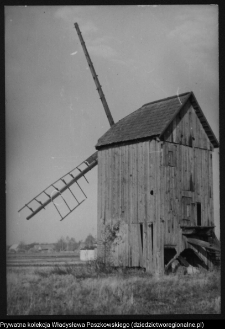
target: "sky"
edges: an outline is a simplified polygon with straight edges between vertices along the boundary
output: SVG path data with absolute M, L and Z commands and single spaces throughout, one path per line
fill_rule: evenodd
M 84 240 L 89 233 L 96 236 L 97 228 L 97 166 L 87 174 L 88 184 L 84 179 L 79 181 L 88 198 L 78 208 L 62 221 L 52 204 L 29 220 L 25 220 L 30 210 L 17 211 L 26 203 L 52 183 L 79 164 L 94 152 L 98 140 L 110 127 L 97 92 L 74 26 L 74 22 L 78 23 L 115 122 L 139 108 L 146 103 L 185 92 L 193 91 L 215 135 L 219 140 L 219 96 L 218 45 L 218 7 L 214 5 L 141 5 L 137 6 L 5 6 L 5 67 L 6 113 L 6 225 L 7 244 L 40 242 L 45 243 L 52 243 L 63 237 L 73 237 L 77 240 Z M 220 236 L 219 199 L 219 152 L 216 148 L 213 155 L 214 203 L 214 213 L 217 237 Z

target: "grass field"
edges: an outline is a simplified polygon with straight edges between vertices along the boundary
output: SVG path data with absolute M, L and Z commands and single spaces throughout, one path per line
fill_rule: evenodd
M 133 273 L 124 271 L 119 272 L 111 270 L 105 271 L 100 271 L 94 262 L 86 265 L 80 263 L 78 257 L 76 262 L 72 265 L 68 265 L 58 262 L 58 265 L 50 266 L 44 266 L 46 259 L 42 259 L 42 266 L 32 265 L 28 267 L 20 266 L 7 266 L 7 311 L 8 315 L 62 315 L 95 314 L 99 315 L 128 314 L 220 314 L 221 303 L 220 292 L 220 273 L 218 269 L 211 272 L 206 271 L 192 275 L 169 275 L 158 279 L 146 273 L 134 272 Z M 71 261 L 71 256 L 62 258 Z M 21 256 L 21 260 L 25 257 Z

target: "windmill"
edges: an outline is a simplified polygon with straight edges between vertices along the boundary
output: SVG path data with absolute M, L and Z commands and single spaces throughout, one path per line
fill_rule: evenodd
M 79 183 L 80 178 L 86 179 L 85 175 L 98 164 L 98 209 L 97 222 L 98 256 L 113 257 L 113 261 L 116 266 L 122 265 L 128 267 L 141 267 L 152 273 L 162 273 L 169 268 L 174 260 L 178 259 L 184 266 L 188 266 L 187 257 L 195 255 L 208 269 L 218 262 L 220 247 L 214 232 L 212 154 L 214 148 L 218 148 L 219 144 L 193 92 L 188 92 L 148 103 L 125 117 L 115 124 L 110 111 L 96 73 L 77 23 L 74 24 L 93 78 L 111 128 L 100 138 L 96 146 L 97 151 L 75 168 L 50 185 L 18 211 L 27 208 L 31 212 L 27 219 L 31 218 L 52 202 L 60 216 L 62 220 L 85 201 L 87 197 Z M 55 200 L 61 198 L 68 210 L 66 214 L 61 213 L 58 204 Z M 73 184 L 80 189 L 83 199 L 79 200 L 72 189 Z M 72 208 L 69 204 L 67 197 L 67 191 L 76 203 Z M 111 234 L 108 246 L 105 238 Z
M 83 177 L 88 183 L 88 181 L 85 175 L 98 164 L 98 159 L 97 152 L 95 152 L 76 167 L 70 171 L 51 184 L 32 199 L 21 208 L 18 212 L 19 212 L 26 208 L 29 209 L 30 213 L 26 219 L 29 220 L 48 205 L 52 202 L 62 221 L 64 219 L 73 211 L 84 202 L 87 197 L 85 193 L 79 183 L 79 180 Z M 114 122 L 104 94 L 93 65 L 80 30 L 79 26 L 76 22 L 74 25 L 78 35 L 81 44 L 97 90 L 110 125 L 110 126 L 114 126 Z M 68 210 L 64 216 L 60 211 L 60 209 L 57 202 L 53 202 L 57 198 L 61 198 L 65 205 Z M 62 194 L 66 191 L 69 191 L 75 201 L 75 206 L 71 208 L 68 203 L 65 196 Z M 77 185 L 83 197 L 83 200 L 79 201 L 71 187 L 74 183 Z M 60 183 L 64 185 L 60 189 L 58 186 Z

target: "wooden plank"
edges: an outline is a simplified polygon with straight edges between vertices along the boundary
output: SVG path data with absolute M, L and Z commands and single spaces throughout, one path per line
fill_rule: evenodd
M 149 194 L 148 169 L 148 142 L 144 142 L 143 145 L 143 179 L 143 192 L 144 194 L 143 198 L 144 202 L 144 214 L 143 221 L 145 222 L 147 221 L 148 211 L 148 206 Z
M 211 217 L 210 225 L 214 225 L 214 212 L 213 195 L 213 169 L 212 156 L 212 152 L 208 152 L 210 153 L 210 160 L 209 158 L 210 164 L 210 174 L 209 172 L 210 180 L 211 191 L 210 206 L 210 219 Z
M 163 272 L 164 264 L 162 268 L 162 266 L 164 259 L 163 254 L 164 256 L 164 250 L 163 245 L 164 247 L 163 234 L 163 222 L 161 221 L 160 206 L 160 154 L 161 146 L 160 142 L 156 142 L 155 148 L 156 150 L 156 183 L 157 187 L 156 204 L 156 217 L 157 237 L 157 265 L 156 272 L 157 270 L 160 276 Z
M 178 144 L 182 143 L 182 121 L 181 114 L 179 114 L 178 117 L 179 123 L 177 127 L 178 127 L 177 136 L 177 143 L 180 143 Z
M 124 188 L 124 172 L 125 168 L 124 170 L 125 165 L 124 152 L 124 146 L 121 146 L 121 219 L 124 220 L 125 212 L 125 198 L 124 191 L 125 193 Z
M 176 142 L 176 118 L 172 121 L 171 126 L 172 124 L 172 141 L 175 142 Z
M 209 225 L 208 222 L 207 208 L 208 208 L 207 191 L 208 191 L 207 184 L 208 179 L 207 172 L 207 151 L 205 150 L 203 150 L 203 176 L 204 174 L 203 183 L 203 200 L 204 218 L 204 225 L 207 226 Z
M 115 151 L 115 180 L 116 178 L 115 187 L 115 209 L 114 211 L 115 219 L 119 220 L 120 218 L 121 220 L 120 213 L 120 170 L 121 172 L 120 165 L 120 147 L 117 147 Z
M 101 194 L 102 188 L 102 164 L 101 155 L 101 151 L 99 151 L 98 154 L 98 206 L 97 210 L 98 214 L 98 221 L 99 221 L 101 217 L 102 219 L 102 198 Z
M 206 172 L 207 172 L 206 175 L 207 179 L 206 186 L 206 199 L 207 215 L 207 222 L 209 226 L 210 224 L 210 197 L 209 180 L 210 175 L 209 171 L 210 167 L 209 162 L 209 151 L 206 151 L 206 169 L 207 167 Z
M 200 175 L 201 181 L 200 193 L 201 197 L 201 224 L 202 226 L 206 226 L 205 217 L 205 213 L 204 196 L 204 183 L 205 179 L 204 166 L 204 151 L 202 150 L 200 150 L 201 158 L 201 168 L 200 166 L 201 173 L 201 177 Z
M 120 205 L 120 147 L 116 147 L 118 148 L 115 148 L 115 190 L 114 188 L 115 196 L 115 201 L 114 216 L 116 220 L 119 220 L 120 218 L 120 211 L 119 213 Z
M 207 159 L 207 209 L 208 225 L 212 224 L 211 223 L 210 212 L 210 200 L 211 202 L 210 197 L 210 151 L 208 151 L 206 152 L 207 156 L 206 155 Z
M 188 151 L 188 147 L 185 147 L 185 190 L 189 190 L 189 162 Z
M 147 266 L 147 224 L 146 220 L 143 224 L 143 267 L 146 268 Z
M 199 149 L 195 148 L 195 201 L 197 202 L 199 199 L 199 158 L 198 153 Z
M 143 240 L 143 236 L 141 236 L 141 225 L 143 229 L 143 224 L 141 223 L 142 224 L 137 224 L 137 228 L 138 242 L 139 258 L 139 266 L 142 267 L 143 267 L 143 246 L 142 248 Z
M 197 224 L 196 221 L 196 208 L 195 203 L 192 202 L 191 205 L 191 226 L 193 226 Z
M 165 224 L 165 218 L 164 205 L 165 191 L 164 176 L 164 172 L 165 166 L 163 164 L 163 149 L 164 145 L 162 144 L 161 143 L 160 162 L 160 168 L 159 172 L 160 178 L 160 200 L 161 212 L 160 216 L 161 218 L 164 222 Z M 167 232 L 163 232 L 163 239 L 165 242 L 166 238 L 165 235 L 166 233 Z
M 193 143 L 193 138 L 192 140 L 193 134 L 192 119 L 192 109 L 190 106 L 188 113 L 189 111 L 189 147 L 192 147 Z
M 208 242 L 192 238 L 186 238 L 187 242 L 191 244 L 197 245 L 211 250 L 215 250 L 220 251 L 220 248 L 215 245 L 213 245 Z
M 199 126 L 199 120 L 196 114 L 195 118 L 196 128 L 196 147 L 201 147 L 201 143 L 199 129 L 200 131 Z
M 189 116 L 187 108 L 185 108 L 185 118 L 184 116 L 185 120 L 185 145 L 189 145 L 189 136 L 190 132 L 189 127 Z
M 150 186 L 150 177 L 149 160 L 149 154 L 150 142 L 148 141 L 146 142 L 145 157 L 145 170 L 146 178 L 145 176 L 146 184 L 146 221 L 147 223 L 150 219 L 150 205 L 151 201 Z
M 134 163 L 133 161 L 134 169 L 134 184 L 133 188 L 134 194 L 134 222 L 137 223 L 138 223 L 138 144 L 134 144 Z
M 131 267 L 132 267 L 132 247 L 133 243 L 132 238 L 132 225 L 131 222 L 128 226 L 128 266 Z
M 124 170 L 123 174 L 124 184 L 124 220 L 127 224 L 128 216 L 128 189 L 127 187 L 128 183 L 127 179 L 128 167 L 128 161 L 127 157 L 128 153 L 127 151 L 128 147 L 126 144 L 124 147 Z
M 175 167 L 172 167 L 171 170 L 171 202 L 172 220 L 172 243 L 176 243 L 176 225 L 175 208 L 175 184 L 174 180 L 175 180 L 174 174 L 175 170 Z
M 109 195 L 109 191 L 108 187 L 109 183 L 109 173 L 108 156 L 108 149 L 106 149 L 105 151 L 104 149 L 105 163 L 105 224 L 109 224 L 107 222 L 108 216 L 108 212 L 107 207 L 108 209 Z
M 142 222 L 142 224 L 145 220 L 145 178 L 146 180 L 144 169 L 144 144 L 142 141 L 141 146 L 141 158 L 140 156 L 141 164 L 141 168 L 140 166 L 141 172 L 141 196 L 140 200 L 141 202 L 141 206 L 140 217 L 139 222 Z
M 153 265 L 153 254 L 152 248 L 153 244 L 152 237 L 152 224 L 148 223 L 146 223 L 147 234 L 147 238 L 146 259 L 146 271 L 149 272 L 150 272 L 154 270 Z
M 99 151 L 98 154 L 98 200 L 97 217 L 97 239 L 98 251 L 99 255 L 101 253 L 100 248 L 100 241 L 101 239 L 100 230 L 102 223 L 102 198 L 101 194 L 102 188 L 102 164 L 101 155 L 101 151 Z
M 199 168 L 199 149 L 195 148 L 195 176 L 195 201 L 198 202 L 199 200 L 199 173 L 200 175 Z
M 109 222 L 110 220 L 111 225 L 113 224 L 112 217 L 112 180 L 113 182 L 112 177 L 113 179 L 112 175 L 113 171 L 112 164 L 113 166 L 112 159 L 112 150 L 113 149 L 109 148 L 108 153 L 108 157 L 109 173 L 108 180 L 109 198 L 107 206 L 109 207 L 107 207 Z
M 143 186 L 143 155 L 142 148 L 143 144 L 141 143 L 136 144 L 138 145 L 138 221 L 139 223 L 143 222 L 143 194 L 142 190 Z
M 121 240 L 116 243 L 115 249 L 117 249 L 115 254 L 116 262 L 118 266 L 128 266 L 128 238 L 127 240 L 128 232 L 128 224 L 127 224 L 124 222 L 122 222 L 120 226 L 119 234 L 121 238 Z
M 132 193 L 133 179 L 132 174 L 133 174 L 132 170 L 133 166 L 133 162 L 132 164 L 133 158 L 132 145 L 130 145 L 129 148 L 128 153 L 128 157 L 129 165 L 128 170 L 129 184 L 128 188 L 129 206 L 129 213 L 128 224 L 130 224 L 134 221 L 132 220 L 133 214 L 133 191 Z
M 158 268 L 157 256 L 158 252 L 157 242 L 158 238 L 158 229 L 157 224 L 159 224 L 155 221 L 154 223 L 153 221 L 153 263 L 154 271 L 156 272 Z
M 139 237 L 138 239 L 139 234 L 138 232 L 139 228 L 139 224 L 131 224 L 132 230 L 132 266 L 134 266 L 136 267 L 140 265 L 140 261 L 139 246 Z
M 105 150 L 101 152 L 102 160 L 102 189 L 101 193 L 102 201 L 102 216 L 104 224 L 105 224 L 106 220 L 106 200 L 107 194 L 106 187 L 106 150 Z
M 202 132 L 203 146 L 204 149 L 207 149 L 207 143 L 208 137 L 202 125 L 201 124 Z
M 161 259 L 160 270 L 160 274 L 164 274 L 164 221 L 160 220 L 160 227 L 161 225 L 160 230 L 161 230 L 160 235 L 161 236 L 160 243 L 161 241 L 160 250 Z
M 188 267 L 190 264 L 180 255 L 176 258 L 179 259 L 182 264 L 186 267 Z
M 155 199 L 155 203 L 156 207 L 155 208 L 156 216 L 156 220 L 157 222 L 160 221 L 160 157 L 159 157 L 160 155 L 159 150 L 160 152 L 159 145 L 160 145 L 159 142 L 156 141 L 155 144 L 155 172 L 156 188 Z
M 118 218 L 122 219 L 121 218 L 121 177 L 122 179 L 121 164 L 122 161 L 121 156 L 121 145 L 118 149 L 118 164 L 117 162 L 118 170 L 118 198 L 117 205 L 118 209 L 117 210 Z
M 149 216 L 147 220 L 151 222 L 154 221 L 154 195 L 155 190 L 154 179 L 154 166 L 153 162 L 154 158 L 153 147 L 153 141 L 150 141 L 149 144 L 149 186 L 150 194 L 152 190 L 153 196 L 151 193 L 150 195 L 149 212 Z
M 195 147 L 196 145 L 196 117 L 195 119 L 196 115 L 195 112 L 192 106 L 191 107 L 191 117 L 192 133 L 192 147 Z
M 124 238 L 125 242 L 125 260 L 124 262 L 125 266 L 129 266 L 129 224 L 126 224 L 125 227 L 125 240 Z
M 113 225 L 115 221 L 115 217 L 116 201 L 117 198 L 115 190 L 116 188 L 116 179 L 117 179 L 116 175 L 116 171 L 115 156 L 116 158 L 115 152 L 116 154 L 115 148 L 111 148 L 111 191 L 112 195 L 110 207 L 111 217 L 112 223 Z

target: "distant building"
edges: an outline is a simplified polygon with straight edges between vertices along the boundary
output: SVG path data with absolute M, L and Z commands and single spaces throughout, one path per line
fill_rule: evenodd
M 34 251 L 41 251 L 41 246 L 39 245 L 34 245 L 34 247 L 30 249 L 32 249 Z
M 18 252 L 19 250 L 19 244 L 14 244 L 9 248 L 9 252 Z
M 55 250 L 55 245 L 53 244 L 36 244 L 38 245 L 34 245 L 31 249 L 30 247 L 29 252 L 51 252 Z
M 42 252 L 50 252 L 54 251 L 55 247 L 55 245 L 53 244 L 41 244 L 38 246 L 42 249 L 39 250 Z
M 80 260 L 82 261 L 86 261 L 95 260 L 97 257 L 97 248 L 95 247 L 85 247 L 80 249 Z

